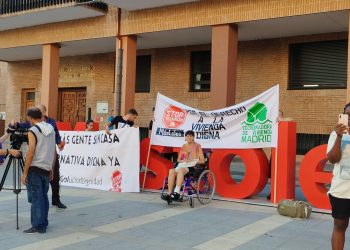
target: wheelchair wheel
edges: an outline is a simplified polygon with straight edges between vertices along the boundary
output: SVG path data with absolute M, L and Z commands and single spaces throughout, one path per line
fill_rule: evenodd
M 194 206 L 194 199 L 191 195 L 191 197 L 189 197 L 189 204 L 192 209 Z
M 216 183 L 215 177 L 212 171 L 208 170 L 204 170 L 201 174 L 198 179 L 197 188 L 196 187 L 197 197 L 198 199 L 201 204 L 206 204 L 210 203 L 215 193 Z

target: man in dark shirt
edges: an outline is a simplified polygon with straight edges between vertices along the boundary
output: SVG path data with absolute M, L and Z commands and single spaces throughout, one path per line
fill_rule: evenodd
M 59 160 L 57 156 L 56 158 L 53 171 L 53 178 L 50 182 L 51 187 L 52 191 L 52 206 L 56 206 L 57 210 L 63 210 L 67 208 L 60 200 L 59 189 L 60 191 L 60 178 L 59 167 L 60 169 Z M 64 143 L 61 139 L 57 126 L 56 122 L 55 120 L 51 118 L 46 116 L 46 107 L 41 104 L 36 107 L 39 108 L 43 115 L 43 120 L 48 123 L 51 124 L 54 129 L 55 133 L 55 141 L 57 146 L 61 151 L 64 147 Z M 25 122 L 23 123 L 17 123 L 17 127 L 28 128 L 28 130 L 31 126 L 29 122 Z
M 130 127 L 134 126 L 134 122 L 138 115 L 137 111 L 134 109 L 130 109 L 125 116 L 115 116 L 110 123 L 109 121 L 108 124 L 106 126 L 106 133 L 109 133 L 110 131 L 109 127 L 115 125 L 116 129 Z

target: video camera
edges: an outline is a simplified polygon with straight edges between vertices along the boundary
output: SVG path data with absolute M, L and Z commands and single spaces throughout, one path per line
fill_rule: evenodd
M 24 142 L 28 143 L 28 128 L 20 128 L 22 127 L 17 128 L 9 127 L 6 131 L 9 135 L 10 133 L 10 138 L 11 146 L 13 149 L 20 150 L 21 147 Z

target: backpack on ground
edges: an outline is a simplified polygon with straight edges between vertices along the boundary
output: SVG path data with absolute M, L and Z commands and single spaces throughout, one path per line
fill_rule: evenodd
M 310 204 L 306 202 L 302 201 L 297 201 L 286 199 L 285 200 L 281 200 L 278 204 L 278 208 L 277 209 L 279 214 L 285 216 L 287 216 L 293 218 L 309 218 L 311 214 L 312 210 L 312 208 Z

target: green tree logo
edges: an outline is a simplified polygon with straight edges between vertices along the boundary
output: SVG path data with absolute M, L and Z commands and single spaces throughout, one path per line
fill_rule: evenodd
M 265 104 L 257 102 L 255 105 L 253 105 L 249 110 L 248 108 L 246 124 L 250 124 L 259 123 L 261 124 L 266 122 L 267 120 L 267 109 L 265 105 Z

